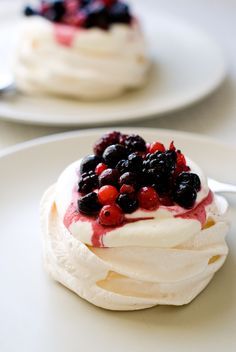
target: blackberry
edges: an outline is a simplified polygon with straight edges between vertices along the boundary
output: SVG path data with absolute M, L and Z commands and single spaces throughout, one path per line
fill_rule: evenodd
M 197 192 L 193 187 L 188 184 L 181 184 L 175 188 L 173 195 L 173 200 L 179 205 L 184 208 L 189 209 L 193 207 L 197 197 Z
M 136 195 L 132 193 L 122 193 L 124 194 L 120 194 L 116 201 L 117 203 L 123 211 L 125 213 L 132 213 L 138 209 L 139 205 Z
M 102 158 L 92 154 L 83 158 L 80 165 L 80 173 L 82 174 L 89 171 L 94 171 L 96 167 L 98 164 L 103 162 L 103 160 Z
M 144 139 L 140 136 L 139 135 L 131 134 L 132 135 L 128 135 L 125 140 L 124 143 L 126 147 L 129 151 L 130 152 L 145 152 L 146 150 L 146 143 Z
M 136 172 L 140 172 L 142 168 L 143 164 L 143 160 L 142 157 L 141 157 L 135 153 L 133 153 L 128 156 L 128 169 L 131 171 Z
M 99 187 L 101 187 L 105 185 L 109 185 L 118 186 L 118 183 L 119 173 L 117 169 L 109 169 L 111 168 L 104 170 L 99 176 Z
M 197 191 L 199 191 L 201 187 L 201 182 L 199 176 L 197 174 L 185 172 L 183 172 L 177 177 L 176 182 L 177 185 L 182 184 L 187 184 L 191 186 Z
M 78 191 L 82 193 L 86 193 L 90 192 L 95 189 L 98 188 L 98 176 L 92 171 L 87 172 L 89 173 L 84 173 L 82 174 L 78 184 Z
M 111 6 L 109 13 L 110 24 L 111 23 L 121 23 L 130 24 L 132 19 L 130 12 L 129 6 L 119 1 L 116 1 L 113 6 Z
M 143 176 L 144 182 L 141 184 L 145 185 L 152 186 L 157 192 L 159 196 L 165 195 L 170 193 L 172 188 L 172 177 L 167 174 L 163 173 L 164 174 L 157 173 L 155 169 L 150 169 L 144 173 L 144 178 Z
M 128 185 L 132 185 L 134 188 L 138 188 L 139 183 L 138 178 L 138 174 L 131 172 L 126 172 L 120 176 L 119 181 L 120 186 L 124 185 L 124 184 Z
M 120 139 L 121 133 L 116 131 L 115 131 L 105 134 L 95 143 L 94 148 L 94 154 L 98 156 L 102 156 L 103 153 L 107 147 L 113 144 L 117 144 L 120 143 Z
M 129 169 L 129 165 L 128 160 L 123 159 L 121 160 L 117 163 L 116 168 L 119 172 L 121 174 L 122 174 L 128 171 Z
M 97 193 L 93 192 L 90 193 L 82 197 L 78 200 L 78 210 L 82 213 L 86 214 L 87 215 L 97 215 L 101 208 L 100 202 L 99 204 Z
M 116 167 L 117 163 L 121 160 L 126 158 L 127 156 L 127 152 L 124 146 L 120 144 L 113 144 L 115 145 L 111 145 L 106 148 L 103 154 L 103 158 L 108 166 L 112 168 Z
M 103 3 L 95 2 L 92 3 L 85 7 L 85 8 L 87 16 L 86 19 L 85 24 L 85 28 L 89 28 L 96 27 L 103 29 L 108 29 L 109 27 L 109 16 L 108 11 L 106 7 Z

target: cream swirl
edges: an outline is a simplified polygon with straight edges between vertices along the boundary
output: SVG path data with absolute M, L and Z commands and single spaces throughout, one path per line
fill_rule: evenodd
M 150 63 L 146 53 L 146 45 L 137 21 L 131 25 L 116 24 L 106 31 L 98 28 L 86 29 L 77 29 L 73 27 L 60 24 L 56 25 L 45 19 L 37 16 L 23 20 L 15 66 L 15 73 L 17 85 L 20 89 L 29 93 L 33 92 L 50 93 L 84 99 L 102 99 L 117 96 L 127 89 L 140 87 L 144 84 Z
M 89 221 L 72 221 L 68 228 L 64 224 L 72 199 L 72 191 L 77 181 L 77 172 L 80 162 L 73 163 L 62 173 L 56 185 L 52 186 L 45 194 L 41 203 L 41 219 L 45 246 L 44 250 L 46 267 L 53 277 L 85 299 L 96 305 L 107 309 L 120 310 L 132 310 L 145 308 L 160 304 L 182 305 L 190 302 L 205 288 L 215 273 L 223 264 L 228 252 L 225 237 L 228 229 L 228 225 L 224 217 L 227 208 L 227 204 L 224 198 L 216 196 L 209 192 L 206 179 L 201 170 L 192 162 L 188 159 L 188 164 L 193 172 L 197 172 L 201 179 L 202 189 L 199 193 L 194 211 L 190 214 L 179 207 L 162 207 L 152 213 L 152 219 L 128 223 L 105 234 L 102 239 L 102 244 L 109 248 L 99 248 L 92 246 L 92 240 L 93 230 Z M 131 217 L 150 217 L 150 212 L 137 211 Z M 204 222 L 201 213 L 205 213 Z M 196 211 L 201 206 L 201 212 Z

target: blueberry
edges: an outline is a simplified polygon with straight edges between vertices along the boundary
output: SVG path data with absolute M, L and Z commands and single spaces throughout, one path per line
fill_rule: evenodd
M 87 172 L 89 173 L 84 173 L 82 174 L 78 184 L 78 191 L 82 193 L 86 193 L 90 192 L 95 189 L 98 188 L 98 176 L 92 171 Z
M 109 167 L 114 168 L 120 160 L 125 159 L 126 159 L 127 155 L 127 154 L 126 150 L 124 146 L 120 144 L 113 144 L 115 145 L 111 145 L 106 148 L 103 154 L 103 159 L 104 157 L 105 162 Z
M 119 173 L 117 169 L 112 169 L 111 168 L 104 170 L 99 176 L 99 186 L 101 187 L 105 185 L 112 185 L 116 187 L 118 184 Z
M 100 211 L 101 207 L 100 202 L 99 204 L 97 193 L 93 192 L 91 192 L 78 200 L 78 210 L 82 213 L 83 213 L 87 215 L 95 215 Z
M 130 12 L 129 6 L 128 5 L 121 2 L 122 1 L 117 1 L 111 7 L 109 12 L 110 22 L 113 23 L 121 23 L 130 24 L 132 19 Z
M 128 156 L 128 166 L 129 170 L 135 172 L 139 172 L 142 168 L 143 164 L 143 160 L 142 157 L 141 157 L 135 153 L 133 153 Z
M 191 186 L 197 191 L 199 191 L 201 187 L 201 182 L 199 176 L 196 174 L 187 172 L 183 172 L 177 177 L 176 182 L 177 185 L 182 184 L 187 184 Z
M 124 172 L 128 172 L 129 168 L 129 164 L 128 160 L 123 159 L 121 160 L 117 163 L 116 168 L 119 172 L 121 174 L 126 173 Z
M 124 184 L 128 185 L 132 185 L 134 188 L 138 188 L 139 183 L 139 179 L 138 174 L 131 172 L 126 172 L 120 176 L 119 180 L 119 184 L 122 186 Z
M 102 158 L 92 154 L 93 155 L 89 155 L 83 158 L 80 165 L 80 173 L 82 174 L 89 171 L 94 171 L 96 167 L 99 163 L 103 162 L 103 160 Z
M 105 5 L 101 3 L 97 2 L 93 2 L 90 4 L 89 2 L 88 6 L 84 7 L 86 11 L 87 16 L 85 24 L 85 27 L 88 28 L 97 27 L 105 30 L 109 28 L 109 17 L 107 9 Z
M 30 6 L 26 6 L 24 9 L 24 15 L 26 16 L 30 16 L 37 15 L 37 11 L 36 11 Z
M 184 208 L 189 209 L 193 207 L 197 197 L 197 192 L 193 187 L 188 184 L 179 184 L 181 185 L 177 186 L 173 194 L 173 200 L 179 205 Z
M 120 194 L 116 201 L 117 203 L 123 211 L 125 213 L 132 213 L 138 209 L 139 205 L 138 201 L 135 195 L 134 194 L 130 194 L 124 193 L 122 194 Z

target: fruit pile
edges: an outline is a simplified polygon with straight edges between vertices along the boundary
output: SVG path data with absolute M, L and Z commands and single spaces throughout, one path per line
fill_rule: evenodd
M 184 208 L 189 209 L 193 207 L 197 197 L 197 192 L 201 189 L 201 184 L 198 175 L 191 173 L 184 156 L 179 149 L 177 151 L 172 141 L 168 149 L 160 142 L 155 142 L 149 145 L 145 142 L 143 138 L 136 134 L 126 135 L 116 131 L 106 134 L 94 145 L 94 154 L 85 157 L 80 164 L 80 177 L 78 185 L 78 192 L 81 194 L 78 202 L 78 211 L 89 216 L 99 216 L 99 222 L 105 226 L 116 226 L 121 224 L 124 220 L 124 214 L 131 214 L 139 208 L 149 211 L 156 210 L 161 205 L 170 206 L 176 204 Z
M 35 9 L 30 6 L 26 6 L 24 12 L 26 16 L 39 15 L 53 22 L 69 25 L 82 28 L 88 28 L 97 27 L 105 30 L 109 29 L 110 25 L 116 23 L 130 24 L 132 20 L 132 15 L 131 17 L 129 6 L 121 1 L 117 0 L 41 0 L 39 8 Z

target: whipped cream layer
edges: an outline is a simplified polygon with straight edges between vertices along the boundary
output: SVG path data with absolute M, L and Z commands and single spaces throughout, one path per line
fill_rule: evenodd
M 18 88 L 29 93 L 49 93 L 83 99 L 102 99 L 117 96 L 126 90 L 142 86 L 145 82 L 150 64 L 146 51 L 146 45 L 137 20 L 130 26 L 122 24 L 116 24 L 106 31 L 98 28 L 86 29 L 77 29 L 73 27 L 59 24 L 54 24 L 38 15 L 24 20 L 20 33 L 19 44 L 15 65 L 15 75 Z
M 128 216 L 131 218 L 149 218 L 138 221 L 127 223 L 120 227 L 109 231 L 100 236 L 101 242 L 96 242 L 100 247 L 93 246 L 93 228 L 90 221 L 85 221 L 75 217 L 68 216 L 74 201 L 75 187 L 78 181 L 78 171 L 80 160 L 72 164 L 60 175 L 58 182 L 47 190 L 41 202 L 41 220 L 44 239 L 44 251 L 46 267 L 54 279 L 60 282 L 83 298 L 96 305 L 110 310 L 134 310 L 146 308 L 159 304 L 180 305 L 187 304 L 197 296 L 206 286 L 225 261 L 228 251 L 225 239 L 228 228 L 224 215 L 227 208 L 227 203 L 224 198 L 215 195 L 209 192 L 206 179 L 199 167 L 188 159 L 187 162 L 193 172 L 197 172 L 201 180 L 202 187 L 198 195 L 195 208 L 190 212 L 180 207 L 160 207 L 156 212 L 145 212 L 140 210 Z

